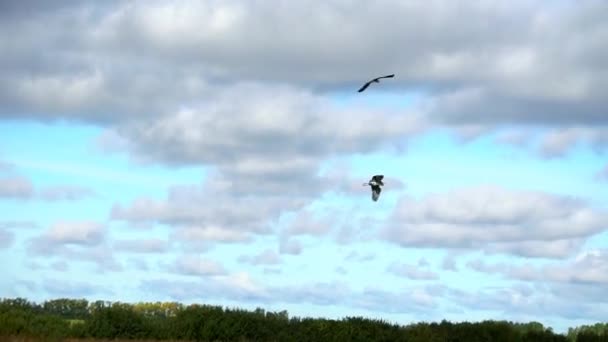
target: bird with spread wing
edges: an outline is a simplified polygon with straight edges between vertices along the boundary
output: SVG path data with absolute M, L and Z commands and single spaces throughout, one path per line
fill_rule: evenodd
M 369 182 L 365 183 L 363 183 L 363 186 L 371 186 L 372 194 L 372 200 L 376 202 L 379 198 L 381 191 L 382 191 L 381 186 L 384 186 L 384 183 L 382 181 L 384 177 L 383 175 L 374 175 Z
M 392 78 L 396 75 L 392 74 L 390 75 L 388 75 L 375 78 L 369 81 L 362 86 L 358 91 L 358 92 L 362 92 L 368 88 L 372 83 L 379 83 L 380 78 L 381 79 L 388 78 Z

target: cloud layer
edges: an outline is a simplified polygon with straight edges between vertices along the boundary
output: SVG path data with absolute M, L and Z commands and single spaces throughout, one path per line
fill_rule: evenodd
M 478 248 L 490 252 L 502 252 L 531 257 L 564 257 L 569 255 L 580 247 L 583 239 L 608 229 L 608 212 L 602 209 L 595 208 L 581 199 L 534 191 L 511 190 L 500 186 L 479 186 L 477 187 L 456 189 L 447 193 L 430 195 L 421 199 L 403 198 L 396 208 L 392 218 L 382 233 L 382 238 L 401 246 L 417 246 L 459 248 Z

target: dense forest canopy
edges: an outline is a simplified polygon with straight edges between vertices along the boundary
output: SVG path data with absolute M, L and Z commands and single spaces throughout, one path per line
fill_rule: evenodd
M 573 328 L 565 335 L 555 333 L 538 322 L 522 323 L 494 321 L 452 323 L 445 320 L 439 323 L 422 322 L 408 325 L 400 325 L 359 317 L 346 317 L 340 320 L 313 318 L 290 317 L 286 311 L 272 312 L 259 308 L 253 311 L 216 306 L 195 304 L 187 305 L 175 302 L 149 302 L 129 303 L 62 298 L 46 301 L 40 304 L 21 298 L 0 300 L 0 336 L 25 336 L 56 339 L 67 338 L 106 338 L 207 341 L 429 341 L 576 341 L 608 341 L 608 324 L 604 323 Z

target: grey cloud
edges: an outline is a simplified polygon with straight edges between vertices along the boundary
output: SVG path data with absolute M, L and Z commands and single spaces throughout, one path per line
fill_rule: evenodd
M 402 246 L 466 248 L 479 248 L 491 252 L 501 251 L 529 256 L 562 257 L 578 248 L 580 240 L 607 229 L 608 213 L 604 210 L 595 208 L 581 199 L 534 191 L 511 190 L 496 186 L 478 186 L 470 188 L 462 188 L 441 194 L 433 194 L 419 200 L 414 200 L 406 197 L 401 200 L 392 217 L 380 234 L 384 239 Z
M 133 223 L 159 223 L 169 225 L 174 228 L 172 235 L 182 243 L 198 242 L 209 245 L 215 242 L 249 242 L 255 234 L 268 234 L 274 231 L 274 225 L 284 213 L 296 213 L 296 217 L 286 229 L 281 232 L 283 241 L 288 241 L 291 236 L 306 234 L 318 235 L 328 232 L 333 221 L 331 217 L 314 218 L 299 210 L 305 207 L 321 190 L 318 185 L 312 186 L 313 190 L 307 189 L 308 183 L 315 183 L 314 171 L 309 176 L 300 175 L 293 179 L 288 178 L 290 170 L 284 175 L 275 174 L 274 179 L 262 179 L 262 173 L 256 176 L 258 168 L 264 165 L 251 165 L 249 172 L 255 173 L 251 177 L 242 175 L 233 180 L 212 172 L 202 184 L 171 186 L 165 199 L 139 198 L 127 205 L 117 204 L 112 208 L 111 217 L 116 220 L 123 220 Z M 259 177 L 260 181 L 244 186 L 238 179 Z M 292 254 L 302 249 L 295 246 L 288 248 L 284 244 L 283 253 L 290 249 Z M 276 190 L 271 187 L 274 181 L 277 186 Z
M 455 303 L 469 310 L 489 310 L 501 312 L 510 320 L 517 315 L 531 315 L 535 317 L 541 316 L 546 318 L 557 317 L 572 319 L 600 320 L 608 312 L 605 308 L 598 306 L 596 302 L 572 302 L 569 296 L 556 296 L 554 292 L 537 290 L 525 285 L 516 285 L 512 286 L 480 289 L 476 291 L 466 291 L 450 289 L 446 292 L 446 298 Z
M 104 294 L 105 295 L 113 293 L 110 290 L 87 282 L 71 281 L 60 279 L 50 279 L 46 278 L 43 282 L 42 288 L 48 293 L 53 296 L 79 297 Z
M 245 273 L 236 273 L 226 275 L 206 277 L 201 281 L 172 281 L 164 279 L 151 279 L 141 282 L 139 288 L 143 290 L 169 296 L 177 300 L 206 299 L 212 299 L 216 300 L 219 298 L 232 300 L 249 301 L 263 301 L 269 297 L 265 290 L 251 279 L 249 275 Z
M 529 132 L 522 132 L 521 129 L 516 131 L 506 131 L 502 132 L 496 137 L 495 141 L 502 144 L 513 145 L 511 146 L 521 147 L 529 145 L 531 141 L 533 133 Z
M 169 269 L 176 273 L 180 274 L 198 276 L 203 276 L 222 275 L 226 274 L 225 268 L 220 264 L 212 260 L 205 259 L 192 255 L 186 255 L 178 257 L 175 261 L 173 265 L 169 266 Z
M 153 121 L 148 120 L 132 123 L 120 129 L 119 134 L 131 140 L 133 150 L 139 155 L 175 163 L 190 163 L 197 162 L 218 164 L 222 174 L 233 175 L 246 174 L 257 177 L 291 174 L 308 173 L 316 169 L 319 157 L 337 153 L 370 151 L 396 138 L 409 137 L 424 130 L 424 123 L 419 114 L 414 111 L 400 113 L 377 109 L 369 106 L 358 109 L 347 109 L 334 105 L 327 100 L 310 92 L 289 86 L 275 86 L 245 83 L 232 86 L 222 90 L 213 100 L 213 104 L 191 107 L 171 113 Z M 266 177 L 268 186 L 272 187 L 274 177 Z M 231 183 L 239 180 L 228 176 Z M 305 191 L 308 187 L 302 186 L 300 191 Z
M 595 179 L 601 181 L 608 181 L 608 165 L 606 165 L 603 169 L 597 172 L 595 176 Z
M 14 233 L 11 232 L 7 230 L 1 229 L 0 230 L 0 249 L 2 249 L 9 248 L 13 243 L 15 239 Z
M 297 214 L 293 219 L 290 225 L 284 230 L 284 234 L 288 236 L 308 235 L 315 236 L 319 236 L 327 234 L 331 229 L 331 222 L 326 219 L 317 219 L 313 217 L 312 213 L 304 211 Z
M 263 271 L 264 274 L 282 274 L 282 270 L 278 268 L 264 268 Z
M 439 275 L 437 273 L 427 269 L 423 266 L 419 266 L 400 263 L 392 263 L 387 269 L 387 271 L 401 277 L 403 277 L 414 280 L 434 280 L 439 279 Z
M 441 269 L 447 271 L 456 271 L 458 270 L 455 258 L 452 256 L 447 255 L 442 259 Z
M 504 265 L 502 264 L 491 265 L 486 263 L 483 260 L 477 259 L 470 261 L 465 265 L 470 268 L 476 271 L 486 273 L 498 273 L 503 271 L 504 269 Z
M 148 271 L 149 269 L 148 265 L 145 260 L 136 258 L 129 258 L 127 261 L 130 267 L 140 271 Z
M 608 250 L 604 249 L 592 249 L 580 253 L 574 258 L 565 262 L 555 263 L 557 262 L 550 263 L 540 266 L 534 266 L 529 264 L 519 265 L 511 265 L 503 263 L 493 264 L 488 264 L 481 260 L 474 260 L 468 263 L 469 267 L 480 272 L 500 274 L 508 278 L 529 281 L 572 284 L 586 284 L 604 286 L 608 283 Z
M 67 271 L 69 268 L 69 266 L 67 262 L 63 261 L 59 261 L 52 263 L 50 266 L 53 270 L 63 272 Z
M 23 176 L 0 177 L 0 198 L 29 199 L 39 198 L 48 201 L 53 201 L 68 200 L 73 201 L 92 196 L 95 194 L 91 189 L 79 186 L 63 185 L 52 186 L 36 190 L 30 179 Z M 0 171 L 2 167 L 0 164 Z
M 286 287 L 274 288 L 272 293 L 276 295 L 277 301 L 281 301 L 291 303 L 301 303 L 305 302 L 317 305 L 334 305 L 339 303 L 348 299 L 348 294 L 350 290 L 346 284 L 339 282 L 318 282 L 318 283 L 298 285 Z
M 346 275 L 348 272 L 344 267 L 340 266 L 339 266 L 335 268 L 335 272 L 342 275 Z
M 112 271 L 122 271 L 122 265 L 114 257 L 113 252 L 106 243 L 106 230 L 104 225 L 91 221 L 59 221 L 53 225 L 42 234 L 27 241 L 27 250 L 30 255 L 37 257 L 42 256 L 46 258 L 51 257 L 55 257 L 80 262 L 89 262 L 98 266 L 99 272 Z
M 600 89 L 605 89 L 606 52 L 604 36 L 606 4 L 600 1 L 571 2 L 566 5 L 550 6 L 519 0 L 507 6 L 489 6 L 486 2 L 456 3 L 445 1 L 418 4 L 397 2 L 349 6 L 334 0 L 317 7 L 294 3 L 280 5 L 233 1 L 228 3 L 107 3 L 98 12 L 91 6 L 81 6 L 77 10 L 39 11 L 44 17 L 25 15 L 26 11 L 13 11 L 2 31 L 7 37 L 4 50 L 9 51 L 0 61 L 7 74 L 3 102 L 10 113 L 41 113 L 40 109 L 74 117 L 87 113 L 89 119 L 120 120 L 127 115 L 113 115 L 109 113 L 144 113 L 152 107 L 161 112 L 177 103 L 195 102 L 208 88 L 200 74 L 214 81 L 248 80 L 291 83 L 323 89 L 341 87 L 355 88 L 362 81 L 361 70 L 370 75 L 391 70 L 400 76 L 389 87 L 412 87 L 433 92 L 457 89 L 483 89 L 484 96 L 441 113 L 459 122 L 500 121 L 542 121 L 552 125 L 555 121 L 604 122 L 602 108 L 606 107 Z M 171 12 L 177 20 L 166 20 L 166 12 Z M 430 17 L 438 17 L 436 21 L 423 20 Z M 563 48 L 563 41 L 569 42 L 567 50 Z
M 301 254 L 302 250 L 302 245 L 299 240 L 291 239 L 281 238 L 279 244 L 279 253 L 282 254 L 286 254 L 297 255 Z
M 22 177 L 4 177 L 0 179 L 0 198 L 21 199 L 28 199 L 32 197 L 34 193 L 34 189 L 32 184 L 30 180 L 26 178 Z
M 60 185 L 58 186 L 47 187 L 40 190 L 39 196 L 43 199 L 49 201 L 60 201 L 64 200 L 70 201 L 74 201 L 86 198 L 95 195 L 94 191 L 88 188 L 77 186 Z
M 362 254 L 356 251 L 351 251 L 344 259 L 345 261 L 356 262 L 364 262 L 373 260 L 376 256 L 374 253 Z
M 0 172 L 6 172 L 11 171 L 14 169 L 14 165 L 11 163 L 0 160 Z
M 278 286 L 262 286 L 255 281 L 245 273 L 238 273 L 219 276 L 212 276 L 200 281 L 176 281 L 153 279 L 144 281 L 139 285 L 142 290 L 168 295 L 172 298 L 179 300 L 202 300 L 211 298 L 215 299 L 220 298 L 224 299 L 258 303 L 307 303 L 317 305 L 338 305 L 391 313 L 410 313 L 414 310 L 418 312 L 423 312 L 437 307 L 436 295 L 437 291 L 432 287 L 419 287 L 408 289 L 398 292 L 392 292 L 377 288 L 366 288 L 361 291 L 354 291 L 346 284 L 342 282 L 321 282 L 305 284 Z
M 492 246 L 487 248 L 485 252 L 492 253 L 505 253 L 534 258 L 536 257 L 555 258 L 566 258 L 578 252 L 585 243 L 585 239 L 563 239 L 559 240 L 545 241 L 539 240 L 521 241 L 513 242 L 497 243 Z
M 185 243 L 203 245 L 217 242 L 226 243 L 239 243 L 252 241 L 251 234 L 245 231 L 234 230 L 222 228 L 215 226 L 207 226 L 203 227 L 199 226 L 187 226 L 179 228 L 174 235 L 178 240 Z
M 94 246 L 99 245 L 105 237 L 105 227 L 101 224 L 91 221 L 61 221 L 54 224 L 47 230 L 45 234 L 33 241 L 38 244 L 53 245 L 69 245 Z
M 126 220 L 132 222 L 156 222 L 186 228 L 191 235 L 201 234 L 207 237 L 216 237 L 220 240 L 247 240 L 247 233 L 255 233 L 264 234 L 269 232 L 268 219 L 284 210 L 294 209 L 303 204 L 300 200 L 274 196 L 266 196 L 238 195 L 230 193 L 218 192 L 213 190 L 214 180 L 202 186 L 198 185 L 174 187 L 170 189 L 167 199 L 162 201 L 144 198 L 135 199 L 128 208 L 117 204 L 112 210 L 112 218 L 119 220 Z M 239 233 L 233 234 L 225 233 L 226 231 Z M 209 197 L 213 197 L 213 202 L 209 201 Z
M 159 239 L 138 239 L 136 240 L 119 240 L 114 242 L 114 249 L 128 252 L 137 253 L 162 253 L 167 251 L 169 247 L 168 241 Z
M 430 264 L 426 258 L 420 258 L 418 261 L 418 267 L 425 267 L 430 266 Z
M 563 130 L 546 135 L 544 139 L 541 144 L 541 148 L 540 152 L 542 156 L 548 158 L 559 157 L 565 155 L 567 151 L 575 145 L 579 140 L 581 133 L 580 131 L 571 129 L 567 130 Z
M 32 221 L 0 221 L 0 229 L 33 229 L 38 228 L 38 224 Z
M 365 288 L 361 294 L 355 294 L 353 301 L 353 306 L 375 311 L 391 313 L 409 313 L 414 312 L 428 314 L 434 309 L 439 305 L 436 300 L 436 296 L 431 293 L 425 288 L 416 288 L 398 292 L 391 292 L 384 290 L 372 288 Z
M 256 255 L 250 256 L 245 255 L 238 258 L 239 262 L 249 263 L 253 265 L 273 265 L 281 263 L 280 256 L 274 250 L 267 249 Z

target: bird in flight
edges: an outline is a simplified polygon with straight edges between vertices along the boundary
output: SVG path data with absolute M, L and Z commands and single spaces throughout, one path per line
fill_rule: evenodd
M 363 186 L 371 186 L 372 194 L 372 199 L 373 201 L 377 201 L 379 197 L 382 190 L 381 191 L 381 186 L 384 186 L 384 184 L 381 180 L 385 177 L 382 175 L 374 175 L 369 182 L 365 183 L 363 183 Z
M 369 81 L 362 86 L 358 91 L 358 92 L 362 92 L 366 89 L 373 83 L 379 83 L 379 80 L 385 78 L 392 78 L 396 75 L 392 74 L 390 75 L 388 75 L 375 78 Z

